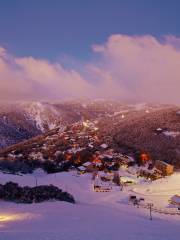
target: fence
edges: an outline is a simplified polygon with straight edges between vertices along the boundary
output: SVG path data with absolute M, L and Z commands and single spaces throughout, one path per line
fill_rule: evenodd
M 154 212 L 162 214 L 173 215 L 180 215 L 180 210 L 177 209 L 179 208 L 168 208 L 170 209 L 166 208 L 161 208 L 153 207 L 150 209 Z M 140 207 L 144 208 L 149 209 L 149 205 L 148 204 L 140 203 L 139 206 Z

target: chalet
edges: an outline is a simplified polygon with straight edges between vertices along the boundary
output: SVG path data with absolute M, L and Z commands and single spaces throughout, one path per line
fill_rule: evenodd
M 95 164 L 94 164 L 91 162 L 87 162 L 83 164 L 83 168 L 84 166 L 86 170 L 88 172 L 94 172 L 98 170 L 98 169 Z
M 100 145 L 101 148 L 106 149 L 108 148 L 108 145 L 104 143 Z
M 79 175 L 80 174 L 84 174 L 86 172 L 86 168 L 83 166 L 81 166 L 77 168 L 78 170 Z
M 178 207 L 180 207 L 180 196 L 178 195 L 174 195 L 174 197 L 173 195 L 169 201 L 170 203 L 177 206 Z
M 14 160 L 16 157 L 16 155 L 12 153 L 9 153 L 8 156 L 8 160 Z
M 140 155 L 140 164 L 145 165 L 149 162 L 150 162 L 150 157 L 148 153 L 144 152 L 143 151 Z
M 87 168 L 88 167 L 93 164 L 90 162 L 86 162 L 82 165 Z
M 94 191 L 97 192 L 109 192 L 111 189 L 111 187 L 106 186 L 108 187 L 104 186 L 102 186 L 94 185 Z
M 119 160 L 117 160 L 121 166 L 123 166 L 127 167 L 132 163 L 134 163 L 134 159 L 132 157 L 125 155 L 121 155 L 119 158 Z
M 128 185 L 135 184 L 137 183 L 135 179 L 130 177 L 122 176 L 120 178 L 120 183 L 124 185 Z
M 108 192 L 112 189 L 111 188 L 106 182 L 102 182 L 100 177 L 98 176 L 100 175 L 96 175 L 94 182 L 94 191 L 99 192 Z
M 97 164 L 98 163 L 102 163 L 102 158 L 101 160 L 100 152 L 96 151 L 94 155 L 93 153 L 93 163 Z
M 157 135 L 164 133 L 162 132 L 169 130 L 166 128 L 158 128 L 154 130 L 154 133 Z
M 174 166 L 163 161 L 157 160 L 156 159 L 155 164 L 156 170 L 157 168 L 160 172 L 161 170 L 161 173 L 165 176 L 167 176 L 173 174 Z

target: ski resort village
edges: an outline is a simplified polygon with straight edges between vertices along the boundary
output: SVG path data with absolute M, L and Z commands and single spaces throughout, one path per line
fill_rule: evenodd
M 0 0 L 0 240 L 180 240 L 180 0 L 44 0 Z
M 102 138 L 101 121 L 97 119 L 87 120 L 83 119 L 63 127 L 57 127 L 29 140 L 1 149 L 0 154 L 0 196 L 1 200 L 0 219 L 0 239 L 4 240 L 15 239 L 21 240 L 42 239 L 52 240 L 57 239 L 66 240 L 70 239 L 77 240 L 121 239 L 128 240 L 157 240 L 162 239 L 177 240 L 180 233 L 180 173 L 173 165 L 161 159 L 154 159 L 148 151 L 143 150 L 135 152 L 119 150 L 118 146 L 112 144 L 107 134 Z M 168 132 L 157 127 L 152 133 L 155 137 Z M 118 113 L 119 117 L 125 122 L 126 114 Z M 172 139 L 177 136 L 167 136 Z

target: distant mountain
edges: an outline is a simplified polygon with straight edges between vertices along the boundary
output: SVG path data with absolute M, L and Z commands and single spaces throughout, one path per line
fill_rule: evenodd
M 96 118 L 101 117 L 107 114 L 112 114 L 116 111 L 124 110 L 124 106 L 117 102 L 101 100 L 89 101 L 85 100 L 81 101 L 75 101 L 49 102 L 26 102 L 4 103 L 0 103 L 0 148 L 8 146 L 30 138 L 46 132 L 56 127 L 64 127 L 68 124 L 76 122 L 82 119 L 92 119 Z
M 30 119 L 25 111 L 15 104 L 4 104 L 0 106 L 0 147 L 5 147 L 23 140 L 23 139 L 27 139 L 32 137 L 41 133 L 40 128 L 39 130 L 36 126 L 36 122 L 32 119 Z
M 70 122 L 74 119 L 70 118 L 65 119 L 65 115 L 64 111 L 51 104 L 47 103 L 35 102 L 19 102 L 15 103 L 4 103 L 0 105 L 0 147 L 5 147 L 10 145 L 32 137 L 36 136 L 54 128 L 57 126 L 61 126 L 63 127 L 66 122 Z
M 32 137 L 40 135 L 37 140 L 46 138 L 51 136 L 53 131 L 61 132 L 68 126 L 87 119 L 92 121 L 97 119 L 99 131 L 98 130 L 99 139 L 120 152 L 135 154 L 141 151 L 145 151 L 149 153 L 153 159 L 160 159 L 180 166 L 180 116 L 179 107 L 167 105 L 138 104 L 132 105 L 122 104 L 118 101 L 96 100 L 84 100 L 82 101 L 46 102 L 21 102 L 10 104 L 1 104 L 0 109 L 0 147 L 3 148 L 20 142 L 24 140 L 30 139 L 30 143 L 33 141 Z M 28 151 L 32 148 L 31 143 Z

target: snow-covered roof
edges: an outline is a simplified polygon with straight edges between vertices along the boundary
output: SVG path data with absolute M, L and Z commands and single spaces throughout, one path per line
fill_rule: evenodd
M 68 153 L 76 153 L 81 151 L 85 148 L 77 147 L 79 148 L 72 148 L 67 150 Z
M 108 154 L 103 154 L 102 158 L 103 157 L 106 157 L 110 159 L 114 158 L 113 157 L 112 155 Z
M 178 137 L 176 136 L 180 135 L 180 132 L 178 131 L 164 131 L 163 134 L 167 136 L 174 137 Z
M 78 166 L 78 170 L 83 171 L 87 170 L 86 169 L 84 166 L 80 166 L 79 168 Z
M 105 149 L 106 147 L 107 149 L 108 145 L 104 143 L 100 145 L 101 147 Z
M 134 162 L 135 161 L 133 157 L 129 156 L 127 156 L 129 162 Z
M 131 182 L 136 183 L 136 180 L 130 177 L 123 176 L 121 177 L 120 178 L 121 182 L 125 183 L 126 182 Z
M 89 162 L 87 162 L 82 165 L 85 167 L 87 167 L 91 165 L 93 163 Z
M 99 167 L 102 166 L 102 163 L 95 163 L 95 166 Z
M 179 195 L 175 195 L 171 198 L 171 202 L 172 201 L 175 203 L 180 204 L 180 196 Z
M 89 147 L 93 148 L 94 146 L 92 144 L 88 144 Z

